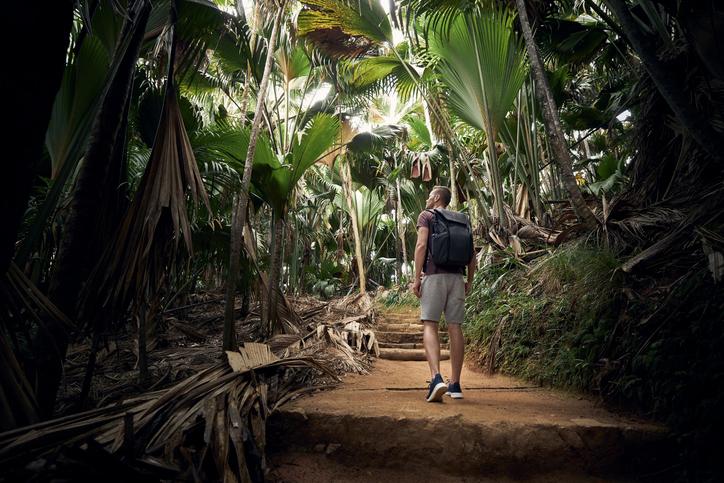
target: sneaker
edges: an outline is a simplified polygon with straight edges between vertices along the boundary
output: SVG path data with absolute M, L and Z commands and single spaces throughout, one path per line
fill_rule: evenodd
M 429 402 L 441 402 L 444 394 L 447 388 L 440 374 L 436 374 L 430 383 L 429 390 L 426 400 Z
M 462 399 L 463 397 L 462 391 L 459 383 L 455 382 L 457 383 L 449 383 L 446 394 L 444 395 L 447 395 L 454 399 Z

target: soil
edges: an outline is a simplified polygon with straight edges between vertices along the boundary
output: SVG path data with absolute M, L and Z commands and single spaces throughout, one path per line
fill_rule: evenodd
M 465 399 L 455 400 L 446 397 L 443 403 L 427 403 L 424 399 L 429 372 L 426 362 L 377 360 L 370 375 L 347 375 L 339 388 L 296 400 L 283 408 L 270 422 L 272 476 L 278 481 L 292 482 L 321 481 L 532 481 L 638 481 L 662 468 L 671 449 L 666 429 L 652 423 L 613 414 L 590 399 L 532 385 L 504 376 L 488 376 L 464 368 L 461 383 Z M 443 376 L 450 373 L 449 361 L 441 364 Z

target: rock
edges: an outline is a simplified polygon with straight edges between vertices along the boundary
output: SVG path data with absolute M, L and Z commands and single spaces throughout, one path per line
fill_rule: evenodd
M 327 445 L 326 452 L 327 455 L 330 455 L 337 451 L 341 446 L 341 444 L 337 443 L 331 443 Z
M 325 451 L 325 445 L 321 443 L 320 444 L 316 444 L 313 448 L 313 451 L 319 453 L 321 453 Z

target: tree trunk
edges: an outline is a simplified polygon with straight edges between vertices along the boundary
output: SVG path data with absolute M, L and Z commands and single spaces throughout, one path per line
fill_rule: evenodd
M 568 193 L 573 210 L 580 221 L 589 229 L 594 229 L 597 225 L 597 220 L 583 198 L 572 169 L 572 159 L 566 143 L 563 131 L 558 114 L 558 110 L 535 43 L 525 5 L 524 0 L 516 0 L 516 4 L 520 22 L 528 53 L 534 78 L 537 86 L 536 93 L 543 110 L 543 119 L 554 153 L 555 161 L 559 168 L 563 183 Z
M 271 261 L 270 265 L 268 282 L 268 292 L 262 304 L 262 336 L 265 340 L 273 334 L 273 327 L 277 320 L 277 306 L 280 276 L 282 264 L 282 255 L 285 238 L 284 229 L 284 220 L 282 216 L 275 214 L 272 221 L 273 227 Z
M 104 184 L 108 180 L 109 160 L 114 159 L 114 149 L 124 149 L 116 144 L 124 125 L 123 115 L 127 114 L 126 105 L 146 25 L 151 9 L 151 4 L 144 0 L 137 0 L 132 9 L 132 13 L 125 23 L 114 56 L 117 69 L 106 89 L 100 109 L 93 125 L 88 147 L 71 202 L 70 213 L 59 248 L 57 267 L 49 289 L 50 298 L 60 310 L 72 320 L 76 318 L 78 296 L 101 252 L 98 229 L 104 204 L 104 196 L 109 195 Z M 40 347 L 49 348 L 37 363 L 38 404 L 45 416 L 51 413 L 62 370 L 61 363 L 67 349 L 68 335 L 65 328 L 49 320 L 46 325 L 47 330 L 41 331 L 37 341 Z
M 73 19 L 74 0 L 58 0 L 51 2 L 9 2 L 3 6 L 6 27 L 3 36 L 5 45 L 12 45 L 27 34 L 28 25 L 21 19 L 32 19 L 34 42 L 25 42 L 15 48 L 7 49 L 6 65 L 12 66 L 12 74 L 3 75 L 0 83 L 3 92 L 7 92 L 4 109 L 14 118 L 3 130 L 4 146 L 11 151 L 5 155 L 4 187 L 4 200 L 0 207 L 0 217 L 3 221 L 3 228 L 0 232 L 0 274 L 5 274 L 13 257 L 17 236 L 27 205 L 35 178 L 39 171 L 45 136 L 55 98 L 62 81 Z
M 340 158 L 340 172 L 343 183 L 343 190 L 351 218 L 355 249 L 355 255 L 358 269 L 360 293 L 366 293 L 366 280 L 364 264 L 364 260 L 361 247 L 361 240 L 356 209 L 356 203 L 353 197 L 353 191 L 351 179 L 351 174 L 349 164 L 345 157 Z
M 403 268 L 407 265 L 408 259 L 407 249 L 406 242 L 406 232 L 404 224 L 403 207 L 401 199 L 401 192 L 399 176 L 396 180 L 397 204 L 397 224 L 402 251 L 402 263 Z M 403 274 L 404 276 L 404 269 Z
M 697 144 L 706 152 L 715 159 L 723 159 L 724 145 L 721 140 L 721 136 L 717 134 L 695 108 L 687 97 L 688 90 L 657 56 L 657 46 L 656 41 L 642 31 L 623 0 L 604 0 L 618 19 L 631 47 L 635 50 L 662 97 Z
M 264 71 L 257 95 L 257 103 L 251 128 L 249 144 L 246 156 L 242 180 L 235 209 L 238 213 L 236 230 L 232 225 L 231 251 L 226 290 L 223 349 L 231 350 L 235 342 L 230 338 L 233 331 L 234 321 L 233 317 L 234 297 L 240 267 L 238 255 L 234 254 L 234 247 L 241 247 L 242 229 L 246 222 L 247 211 L 249 198 L 249 190 L 256 144 L 260 130 L 263 113 L 264 101 L 273 63 L 274 53 L 281 22 L 284 12 L 285 1 L 283 0 L 274 19 L 273 26 L 267 49 L 267 54 Z
M 230 237 L 230 255 L 228 280 L 225 289 L 225 304 L 223 338 L 223 350 L 234 350 L 236 343 L 236 338 L 234 316 L 235 297 L 237 285 L 237 278 L 240 267 L 240 259 L 242 247 L 242 231 L 243 225 L 240 224 L 241 216 L 240 211 L 241 205 L 238 201 L 238 197 L 235 197 L 233 204 Z M 232 283 L 232 270 L 235 275 Z

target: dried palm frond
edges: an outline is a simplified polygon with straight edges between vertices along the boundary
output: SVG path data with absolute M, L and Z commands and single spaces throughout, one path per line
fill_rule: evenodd
M 28 318 L 43 328 L 49 320 L 69 331 L 75 328 L 74 324 L 54 305 L 20 269 L 15 263 L 11 262 L 7 271 L 0 281 L 0 300 L 4 309 L 0 314 L 0 429 L 14 428 L 19 425 L 32 423 L 38 420 L 38 407 L 35 397 L 36 392 L 29 381 L 16 355 L 22 353 L 22 345 L 18 340 L 18 334 L 24 333 Z
M 94 283 L 89 283 L 85 299 L 94 301 L 98 297 L 104 297 L 104 313 L 121 316 L 133 297 L 139 300 L 148 300 L 150 295 L 157 291 L 169 267 L 178 255 L 179 242 L 182 238 L 189 254 L 192 250 L 191 230 L 187 210 L 187 194 L 195 203 L 201 198 L 211 211 L 190 143 L 183 122 L 175 87 L 169 84 L 163 110 L 151 156 L 137 192 L 124 218 L 113 242 L 106 251 L 93 276 Z
M 90 458 L 83 459 L 85 474 L 101 475 L 108 470 L 105 466 L 110 460 L 134 475 L 143 473 L 174 480 L 193 475 L 200 480 L 256 481 L 264 472 L 265 421 L 271 412 L 300 391 L 299 380 L 291 369 L 317 370 L 334 378 L 330 368 L 311 357 L 301 356 L 278 360 L 265 345 L 256 344 L 240 348 L 236 354 L 246 365 L 235 370 L 226 363 L 220 363 L 201 371 L 165 390 L 149 392 L 117 404 L 21 428 L 0 434 L 0 465 L 8 470 L 0 477 L 0 481 L 18 481 L 42 474 L 44 478 L 63 474 L 63 464 L 73 464 L 80 454 L 91 453 L 104 456 L 94 463 Z M 113 480 L 116 475 L 106 475 Z

